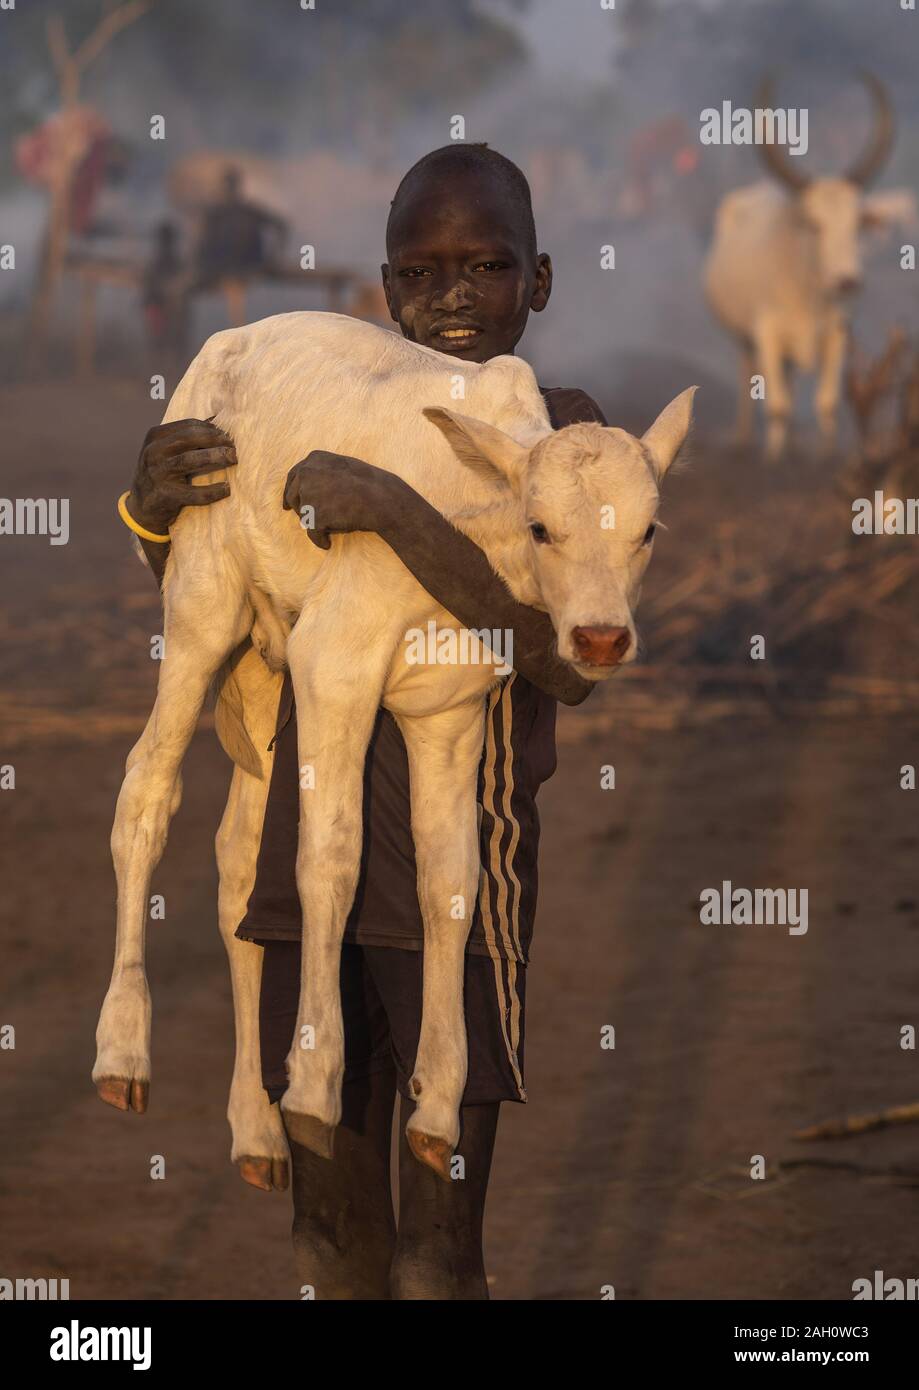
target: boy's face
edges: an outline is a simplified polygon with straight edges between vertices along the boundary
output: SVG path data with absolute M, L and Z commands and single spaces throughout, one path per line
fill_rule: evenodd
M 495 356 L 512 353 L 525 328 L 530 310 L 543 310 L 551 292 L 552 271 L 549 257 L 531 250 L 520 213 L 508 192 L 492 177 L 466 171 L 459 175 L 436 172 L 404 198 L 393 220 L 388 245 L 389 263 L 382 266 L 383 283 L 391 315 L 407 339 L 467 361 L 484 362 Z

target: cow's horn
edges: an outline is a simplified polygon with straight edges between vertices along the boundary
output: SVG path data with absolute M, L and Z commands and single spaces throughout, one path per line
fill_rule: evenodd
M 766 166 L 777 179 L 795 191 L 802 191 L 811 181 L 808 176 L 796 168 L 780 146 L 773 143 L 763 143 L 757 147 Z M 767 76 L 763 80 L 758 90 L 755 103 L 758 109 L 772 109 L 773 79 Z
M 864 71 L 860 74 L 873 100 L 876 116 L 873 138 L 864 151 L 845 176 L 852 183 L 860 187 L 867 185 L 880 171 L 889 158 L 895 134 L 895 123 L 893 111 L 886 89 L 880 79 L 870 72 Z

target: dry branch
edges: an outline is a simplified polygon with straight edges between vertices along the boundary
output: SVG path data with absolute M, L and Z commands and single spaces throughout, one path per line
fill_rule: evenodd
M 78 47 L 72 57 L 72 61 L 80 73 L 92 63 L 119 32 L 134 22 L 152 7 L 153 0 L 128 0 L 116 9 L 110 10 L 99 22 L 96 28 Z
M 796 1132 L 792 1137 L 801 1141 L 833 1139 L 843 1138 L 897 1124 L 910 1123 L 919 1121 L 919 1101 L 865 1114 L 846 1116 L 842 1120 L 825 1122 Z

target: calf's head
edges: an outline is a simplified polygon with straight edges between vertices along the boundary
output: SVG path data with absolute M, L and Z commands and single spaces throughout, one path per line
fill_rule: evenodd
M 557 632 L 559 654 L 587 679 L 600 680 L 636 658 L 637 641 L 634 614 L 653 547 L 661 481 L 685 441 L 691 422 L 695 386 L 675 397 L 640 440 L 622 430 L 589 423 L 566 426 L 528 449 L 494 426 L 436 407 L 423 412 L 444 433 L 459 460 L 499 487 L 506 498 L 510 548 L 516 547 L 516 563 L 507 565 L 522 581 L 513 586 L 520 600 L 546 609 Z

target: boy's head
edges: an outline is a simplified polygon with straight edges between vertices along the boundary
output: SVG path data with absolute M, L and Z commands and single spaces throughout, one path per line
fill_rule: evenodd
M 391 315 L 408 339 L 467 361 L 484 362 L 497 355 L 512 353 L 525 328 L 530 310 L 543 310 L 551 292 L 552 270 L 548 254 L 538 254 L 529 187 L 520 169 L 503 156 L 480 144 L 444 146 L 423 157 L 406 173 L 393 198 L 386 230 L 387 262 L 382 266 L 383 282 Z

